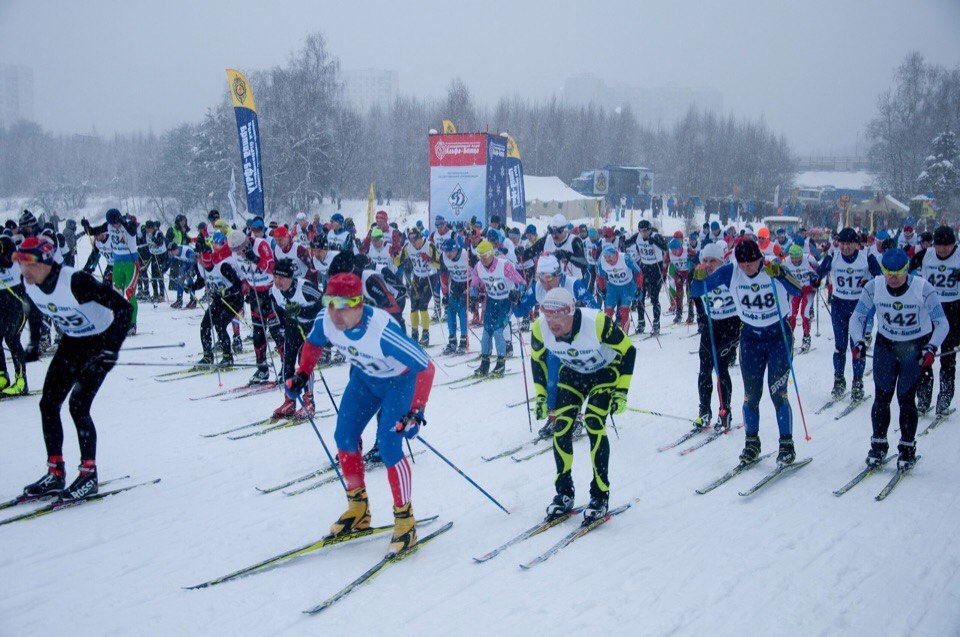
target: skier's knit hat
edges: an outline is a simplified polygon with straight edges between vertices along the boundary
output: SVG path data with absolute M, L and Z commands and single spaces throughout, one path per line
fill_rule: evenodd
M 35 225 L 37 224 L 37 219 L 30 210 L 24 209 L 24 210 L 20 217 L 17 225 L 20 227 L 25 227 Z
M 536 269 L 536 275 L 546 274 L 555 275 L 559 275 L 561 271 L 560 264 L 556 257 L 550 254 L 542 254 L 537 262 Z
M 910 261 L 909 257 L 902 249 L 894 248 L 885 252 L 882 257 L 881 262 L 882 268 L 885 274 L 896 274 L 905 273 Z
M 548 291 L 541 303 L 541 309 L 547 313 L 569 313 L 575 306 L 575 300 L 572 294 L 566 288 L 558 286 Z
M 616 247 L 612 243 L 608 243 L 603 246 L 602 253 L 604 255 L 616 255 L 618 251 Z
M 342 272 L 331 277 L 327 283 L 325 291 L 325 296 L 332 296 L 348 298 L 363 298 L 362 283 L 359 277 L 351 272 Z
M 791 257 L 796 256 L 798 257 L 803 255 L 803 248 L 799 244 L 795 244 L 790 246 L 789 253 Z
M 289 230 L 284 226 L 278 226 L 272 233 L 273 238 L 276 239 L 289 237 Z
M 933 245 L 955 245 L 957 242 L 956 235 L 953 229 L 949 226 L 944 225 L 937 228 L 933 234 Z
M 710 229 L 715 231 L 719 231 L 721 228 L 719 222 L 715 220 L 711 222 Z
M 15 261 L 28 263 L 35 262 L 50 265 L 54 263 L 55 246 L 47 237 L 43 236 L 25 238 L 19 245 L 15 254 Z
M 295 270 L 293 260 L 285 258 L 281 259 L 275 261 L 273 275 L 288 278 L 294 278 Z
M 331 217 L 331 222 L 336 222 L 342 224 L 344 223 L 344 217 L 342 214 L 338 213 L 334 213 Z
M 371 238 L 372 240 L 381 239 L 383 238 L 383 232 L 380 228 L 376 227 L 371 231 Z
M 115 208 L 110 208 L 106 213 L 106 222 L 109 224 L 116 224 L 121 223 L 122 219 L 122 215 L 119 210 Z
M 717 242 L 712 242 L 703 247 L 700 253 L 701 260 L 707 258 L 715 259 L 720 261 L 724 261 L 725 253 L 725 249 L 724 244 Z
M 849 243 L 854 243 L 858 242 L 858 237 L 856 232 L 853 228 L 845 227 L 838 233 L 837 238 L 838 242 Z
M 735 248 L 735 257 L 738 263 L 752 262 L 763 258 L 763 255 L 759 247 L 755 241 L 751 239 L 747 239 L 738 243 Z
M 487 254 L 492 254 L 494 249 L 492 244 L 486 240 L 482 240 L 478 245 L 476 249 L 477 254 L 481 256 Z
M 241 247 L 247 239 L 246 235 L 242 231 L 238 230 L 232 230 L 229 234 L 227 238 L 227 243 L 230 248 L 235 250 Z

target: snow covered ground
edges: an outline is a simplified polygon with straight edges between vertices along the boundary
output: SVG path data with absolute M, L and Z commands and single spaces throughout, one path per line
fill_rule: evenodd
M 525 463 L 479 458 L 531 438 L 524 410 L 504 406 L 525 396 L 519 375 L 465 389 L 434 388 L 424 436 L 512 511 L 506 516 L 428 451 L 413 466 L 415 512 L 456 522 L 452 530 L 318 617 L 301 614 L 378 561 L 389 539 L 382 535 L 301 557 L 273 570 L 203 590 L 182 589 L 319 538 L 345 506 L 337 483 L 297 496 L 258 493 L 253 487 L 276 484 L 327 464 L 322 449 L 308 424 L 240 441 L 200 436 L 265 417 L 281 401 L 278 393 L 228 401 L 190 400 L 219 390 L 216 375 L 159 384 L 152 376 L 168 369 L 119 366 L 110 374 L 94 405 L 101 480 L 129 474 L 131 483 L 161 477 L 163 482 L 53 515 L 0 527 L 0 635 L 76 634 L 107 635 L 312 635 L 328 632 L 407 634 L 561 634 L 571 631 L 652 635 L 960 635 L 960 491 L 955 462 L 960 452 L 960 417 L 948 422 L 917 445 L 923 461 L 886 502 L 873 501 L 886 479 L 875 475 L 839 499 L 831 494 L 861 468 L 870 435 L 868 404 L 841 421 L 812 412 L 827 399 L 832 379 L 830 327 L 824 311 L 813 352 L 795 360 L 811 441 L 806 443 L 794 395 L 798 457 L 813 456 L 812 465 L 747 499 L 736 494 L 759 479 L 770 462 L 701 497 L 693 492 L 734 465 L 742 444 L 742 430 L 686 456 L 655 449 L 687 431 L 685 423 L 628 412 L 616 418 L 620 437 L 610 431 L 612 506 L 639 497 L 632 509 L 529 572 L 517 567 L 557 540 L 566 528 L 553 529 L 479 566 L 471 560 L 539 520 L 552 494 L 553 460 L 549 453 Z M 631 406 L 696 417 L 697 340 L 686 326 L 666 331 L 660 348 L 654 339 L 639 342 Z M 41 474 L 45 458 L 35 396 L 0 403 L 0 490 L 9 498 Z M 187 341 L 187 348 L 123 353 L 121 361 L 179 362 L 198 354 L 200 313 L 141 304 L 140 335 L 127 340 L 128 347 Z M 391 497 L 383 469 L 366 476 L 375 525 L 391 523 Z M 576 445 L 574 474 L 580 500 L 585 500 L 590 472 L 587 445 Z M 777 435 L 769 400 L 763 399 L 761 435 L 764 451 L 775 449 Z M 65 407 L 65 458 L 72 479 L 78 460 L 76 435 Z M 340 366 L 324 373 L 333 391 L 344 388 L 348 371 Z M 465 365 L 452 368 L 440 361 L 437 383 L 470 373 Z M 28 365 L 31 388 L 40 389 L 48 361 Z M 251 370 L 223 374 L 223 388 L 244 384 Z M 333 418 L 316 421 L 327 443 L 332 444 Z M 734 370 L 734 405 L 743 400 L 738 368 Z M 433 326 L 433 342 L 444 341 L 445 328 Z M 318 408 L 329 406 L 324 393 L 316 391 Z

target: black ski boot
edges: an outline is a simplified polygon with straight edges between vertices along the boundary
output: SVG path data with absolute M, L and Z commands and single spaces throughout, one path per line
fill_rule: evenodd
M 270 374 L 268 366 L 265 364 L 260 364 L 248 383 L 251 385 L 268 383 L 270 380 Z
M 599 497 L 592 497 L 583 512 L 584 520 L 584 524 L 588 524 L 606 515 L 608 507 L 608 495 L 604 495 Z
M 866 463 L 868 467 L 877 467 L 881 465 L 886 457 L 889 450 L 889 445 L 886 438 L 871 438 L 871 446 L 866 458 Z
M 489 373 L 490 369 L 490 355 L 481 355 L 480 363 L 479 367 L 475 370 L 474 375 L 476 377 L 484 377 Z
M 238 334 L 233 336 L 232 344 L 233 348 L 233 351 L 239 354 L 243 351 L 243 341 L 240 335 Z
M 219 365 L 220 367 L 224 368 L 233 366 L 234 362 L 234 358 L 232 352 L 224 352 L 220 360 Z
M 731 413 L 729 409 L 727 409 L 721 413 L 716 424 L 714 426 L 714 430 L 718 432 L 725 432 L 730 431 L 731 427 Z
M 831 395 L 834 400 L 838 400 L 843 397 L 846 391 L 846 383 L 845 378 L 841 375 L 836 375 L 834 385 L 832 390 Z
M 740 455 L 740 462 L 744 464 L 750 464 L 756 461 L 759 455 L 760 455 L 761 447 L 759 436 L 755 435 L 746 435 L 744 449 Z
M 578 412 L 575 417 L 572 430 L 572 437 L 576 438 L 583 433 L 584 428 L 583 413 Z
M 80 499 L 98 493 L 98 477 L 95 461 L 88 460 L 81 463 L 78 476 L 69 487 L 61 491 L 58 498 L 63 501 Z
M 456 353 L 457 347 L 456 341 L 455 337 L 451 337 L 448 341 L 447 345 L 441 353 L 445 355 L 450 355 Z
M 513 344 L 512 341 L 508 341 L 506 344 L 505 352 L 505 356 L 508 357 L 512 357 L 514 354 Z
M 419 333 L 418 328 L 411 327 L 411 337 L 415 342 L 419 342 Z
M 426 348 L 430 343 L 430 337 L 429 328 L 424 328 L 422 331 L 419 341 L 420 346 Z
M 865 396 L 864 392 L 863 379 L 854 379 L 851 384 L 851 399 L 854 401 L 862 401 Z
M 28 485 L 23 489 L 23 496 L 38 497 L 57 495 L 65 486 L 65 466 L 62 460 L 57 462 L 47 460 L 48 472 L 41 478 L 35 482 Z
M 573 496 L 564 495 L 557 494 L 553 499 L 546 509 L 546 520 L 550 521 L 564 516 L 573 510 Z
M 804 353 L 808 352 L 811 348 L 811 338 L 809 334 L 803 336 L 800 349 L 800 353 Z
M 779 448 L 777 458 L 778 465 L 788 465 L 794 462 L 796 458 L 794 443 L 792 436 L 781 436 L 779 440 Z
M 501 356 L 498 356 L 494 367 L 491 373 L 491 376 L 496 377 L 503 377 L 505 373 L 505 358 Z
M 545 424 L 538 430 L 538 437 L 541 439 L 547 439 L 552 438 L 559 428 L 556 420 L 554 416 L 550 416 Z
M 899 456 L 898 455 L 897 465 L 898 471 L 906 471 L 912 468 L 916 462 L 916 441 L 906 442 L 901 439 L 898 446 Z
M 381 464 L 382 460 L 379 454 L 378 444 L 375 442 L 373 447 L 367 453 L 363 455 L 363 458 L 365 465 Z
M 40 348 L 39 343 L 31 342 L 24 350 L 24 360 L 26 363 L 35 362 L 39 361 L 40 357 Z
M 212 351 L 206 351 L 202 356 L 200 360 L 198 361 L 197 366 L 206 366 L 214 364 L 214 356 Z
M 700 416 L 694 424 L 695 427 L 700 428 L 705 428 L 709 427 L 712 418 L 712 414 L 710 409 L 704 409 L 700 408 Z
M 459 341 L 456 352 L 458 354 L 465 354 L 467 350 L 467 336 L 462 336 Z
M 530 322 L 529 318 L 526 317 L 521 320 L 520 326 L 520 330 L 525 332 L 530 330 Z

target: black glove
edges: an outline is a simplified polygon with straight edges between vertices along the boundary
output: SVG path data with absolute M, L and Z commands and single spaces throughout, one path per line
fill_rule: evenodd
M 867 351 L 867 346 L 865 341 L 861 340 L 856 343 L 852 348 L 852 356 L 853 360 L 860 360 L 865 358 Z
M 257 254 L 252 247 L 248 247 L 244 252 L 244 257 L 249 261 L 253 263 L 259 263 L 259 258 Z
M 520 288 L 515 287 L 509 292 L 508 299 L 511 304 L 515 305 L 521 301 L 522 295 Z
M 306 386 L 309 380 L 309 375 L 305 373 L 301 372 L 296 374 L 291 378 L 286 381 L 287 390 L 286 388 L 287 396 L 293 399 L 299 397 L 301 393 Z
M 90 225 L 89 221 L 85 218 L 81 218 L 81 225 L 85 230 L 89 230 L 90 226 Z
M 288 302 L 285 307 L 284 310 L 287 316 L 291 318 L 296 318 L 300 314 L 302 310 L 302 306 L 300 304 L 293 302 Z

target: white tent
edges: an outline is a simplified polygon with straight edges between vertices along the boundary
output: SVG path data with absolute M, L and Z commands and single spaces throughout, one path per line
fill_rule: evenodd
M 889 213 L 891 212 L 903 214 L 909 211 L 909 207 L 896 199 L 889 195 L 878 196 L 862 201 L 851 208 L 851 213 L 868 212 L 876 212 Z
M 597 198 L 585 196 L 575 191 L 568 186 L 559 178 L 555 176 L 540 176 L 524 175 L 524 183 L 526 206 L 528 217 L 549 217 L 560 213 L 570 220 L 587 218 L 591 218 L 595 216 L 598 204 L 602 206 L 602 198 Z

